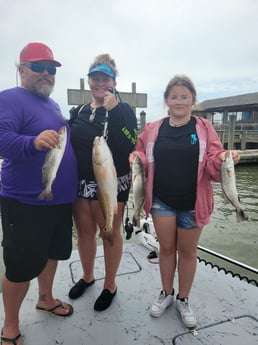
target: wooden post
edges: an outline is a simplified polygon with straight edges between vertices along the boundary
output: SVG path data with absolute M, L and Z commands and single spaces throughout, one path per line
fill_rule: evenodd
M 88 103 L 88 100 L 84 92 L 85 88 L 84 79 L 82 78 L 80 78 L 80 92 L 81 90 L 80 97 L 80 104 L 84 104 Z
M 225 130 L 222 130 L 221 137 L 221 142 L 224 148 L 225 142 Z
M 132 90 L 131 88 L 132 94 L 132 96 L 133 94 L 135 98 L 136 96 L 136 84 L 134 81 L 132 84 Z M 135 114 L 136 114 L 136 107 L 134 106 L 132 106 L 132 108 Z M 136 104 L 136 101 L 133 103 Z
M 222 123 L 225 124 L 228 122 L 228 110 L 226 109 L 224 109 L 223 114 L 223 118 Z
M 241 146 L 241 150 L 245 150 L 246 148 L 246 147 L 247 131 L 245 130 L 243 131 L 241 131 L 240 138 Z
M 228 150 L 232 150 L 234 147 L 234 141 L 235 129 L 236 115 L 231 115 L 229 116 L 229 120 L 228 137 Z
M 84 86 L 84 79 L 82 78 L 80 78 L 80 90 L 84 90 L 85 89 Z
M 144 128 L 146 124 L 146 113 L 145 111 L 141 111 L 140 114 L 140 130 L 141 132 Z

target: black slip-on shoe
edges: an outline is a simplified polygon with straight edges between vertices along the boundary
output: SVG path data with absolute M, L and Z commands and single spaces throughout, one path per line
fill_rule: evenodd
M 108 289 L 104 289 L 100 295 L 97 299 L 94 305 L 94 310 L 98 311 L 102 311 L 108 308 L 111 304 L 113 299 L 117 292 L 117 288 L 114 293 L 111 293 Z
M 69 296 L 71 299 L 75 299 L 81 296 L 88 287 L 92 285 L 95 281 L 95 280 L 90 281 L 92 282 L 86 282 L 82 279 L 81 279 L 70 289 L 69 294 Z

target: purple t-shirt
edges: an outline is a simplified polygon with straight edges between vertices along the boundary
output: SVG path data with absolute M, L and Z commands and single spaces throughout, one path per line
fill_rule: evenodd
M 1 196 L 13 198 L 22 202 L 34 205 L 54 205 L 75 202 L 77 187 L 77 167 L 76 160 L 70 140 L 70 132 L 67 122 L 61 113 L 59 106 L 50 98 L 44 99 L 35 95 L 24 88 L 17 87 L 0 92 L 0 155 L 3 159 L 1 175 Z M 47 150 L 41 151 L 36 150 L 34 146 L 34 140 L 39 133 L 47 129 L 52 129 L 57 131 L 66 124 L 68 137 L 64 155 L 57 173 L 56 178 L 52 186 L 53 196 L 53 200 L 39 200 L 38 196 L 44 188 L 42 181 L 42 170 Z

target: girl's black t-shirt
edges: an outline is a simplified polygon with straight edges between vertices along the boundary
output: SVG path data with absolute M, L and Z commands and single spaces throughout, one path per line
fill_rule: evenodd
M 169 118 L 164 120 L 159 130 L 159 133 L 154 148 L 154 157 L 155 165 L 154 182 L 153 195 L 172 208 L 178 210 L 190 210 L 194 209 L 196 197 L 197 173 L 198 167 L 199 147 L 199 143 L 195 127 L 196 121 L 192 116 L 190 121 L 185 125 L 178 127 L 173 127 L 169 125 Z

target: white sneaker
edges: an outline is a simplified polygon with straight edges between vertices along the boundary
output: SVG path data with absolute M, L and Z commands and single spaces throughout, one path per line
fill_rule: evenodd
M 167 293 L 163 290 L 162 289 L 158 298 L 152 305 L 150 308 L 150 315 L 154 317 L 160 317 L 165 311 L 173 302 L 174 298 L 174 296 L 170 294 L 168 295 L 165 294 Z
M 195 314 L 189 303 L 189 302 L 188 298 L 185 298 L 182 302 L 180 299 L 176 299 L 176 306 L 181 316 L 183 324 L 187 327 L 189 328 L 193 328 L 196 327 L 197 323 L 196 319 Z

